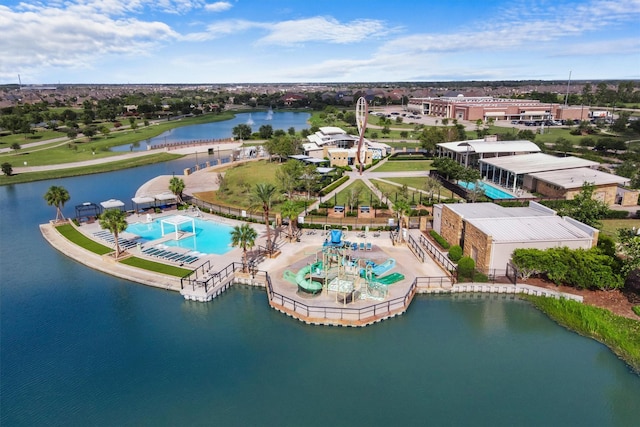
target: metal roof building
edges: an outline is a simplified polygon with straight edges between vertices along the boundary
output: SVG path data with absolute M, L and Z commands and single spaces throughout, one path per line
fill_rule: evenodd
M 434 205 L 434 217 L 433 228 L 452 245 L 459 244 L 463 249 L 463 254 L 474 259 L 477 269 L 486 273 L 503 273 L 515 249 L 524 248 L 546 249 L 553 247 L 563 247 L 589 249 L 597 244 L 598 230 L 568 217 L 559 217 L 553 210 L 531 201 L 529 207 L 520 207 L 506 208 L 490 203 L 462 204 L 442 204 Z
M 489 136 L 483 139 L 449 142 L 437 144 L 438 156 L 452 158 L 462 165 L 467 166 L 477 167 L 480 159 L 506 156 L 521 155 L 540 152 L 542 150 L 534 143 L 527 140 L 499 141 L 493 136 Z
M 542 153 L 534 153 L 520 155 L 499 157 L 480 159 L 480 168 L 483 178 L 502 186 L 509 188 L 514 192 L 519 188 L 532 188 L 532 177 L 525 181 L 525 175 L 539 172 L 556 171 L 568 169 L 585 168 L 590 168 L 598 165 L 597 162 L 571 156 L 565 157 L 557 157 Z

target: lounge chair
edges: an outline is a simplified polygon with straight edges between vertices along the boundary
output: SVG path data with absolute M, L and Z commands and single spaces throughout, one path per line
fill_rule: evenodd
M 365 249 L 365 244 L 364 242 L 360 242 L 359 245 L 359 250 L 364 251 Z
M 371 242 L 367 242 L 366 245 L 366 251 L 371 251 L 372 249 L 372 244 Z

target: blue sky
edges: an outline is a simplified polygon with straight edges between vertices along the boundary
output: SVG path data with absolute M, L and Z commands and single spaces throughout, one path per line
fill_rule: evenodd
M 640 79 L 640 0 L 583 0 L 579 1 L 515 0 L 409 0 L 362 1 L 356 0 L 80 0 L 24 1 L 2 0 L 0 7 L 0 83 L 17 83 L 19 74 L 24 84 L 71 83 L 196 83 L 347 82 L 566 79 L 571 71 L 573 79 Z

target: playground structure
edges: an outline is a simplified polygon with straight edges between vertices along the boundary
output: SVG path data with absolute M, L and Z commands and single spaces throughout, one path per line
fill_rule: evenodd
M 284 271 L 283 278 L 289 282 L 298 285 L 298 291 L 306 294 L 317 295 L 324 291 L 335 296 L 335 302 L 345 304 L 365 299 L 384 300 L 388 295 L 388 286 L 392 284 L 405 279 L 403 274 L 396 272 L 383 276 L 397 265 L 395 260 L 391 258 L 380 264 L 366 257 L 359 256 L 357 250 L 358 246 L 342 239 L 346 230 L 326 230 L 327 237 L 321 249 L 308 255 L 314 255 L 306 265 L 295 273 L 290 270 Z

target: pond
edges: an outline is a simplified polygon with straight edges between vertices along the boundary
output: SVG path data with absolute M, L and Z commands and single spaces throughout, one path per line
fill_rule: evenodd
M 268 307 L 264 290 L 237 286 L 211 303 L 188 302 L 176 293 L 140 285 L 95 271 L 70 259 L 46 244 L 37 226 L 55 217 L 55 209 L 46 205 L 43 196 L 50 185 L 62 185 L 72 196 L 63 213 L 71 216 L 77 203 L 115 198 L 130 200 L 139 185 L 156 175 L 180 169 L 181 163 L 169 163 L 110 173 L 1 187 L 0 300 L 0 424 L 8 426 L 59 425 L 381 425 L 568 425 L 631 426 L 640 418 L 640 378 L 603 345 L 561 328 L 526 302 L 511 297 L 473 295 L 417 297 L 404 315 L 364 328 L 314 327 L 298 322 Z
M 232 119 L 223 121 L 177 127 L 170 130 L 158 136 L 134 145 L 129 144 L 112 148 L 111 151 L 138 151 L 147 150 L 147 146 L 185 141 L 219 139 L 229 138 L 233 136 L 233 128 L 240 124 L 247 124 L 251 126 L 253 132 L 258 132 L 261 125 L 270 125 L 275 130 L 281 129 L 285 131 L 292 127 L 297 131 L 309 128 L 308 121 L 311 115 L 304 112 L 274 112 L 265 111 L 249 113 L 239 113 Z

